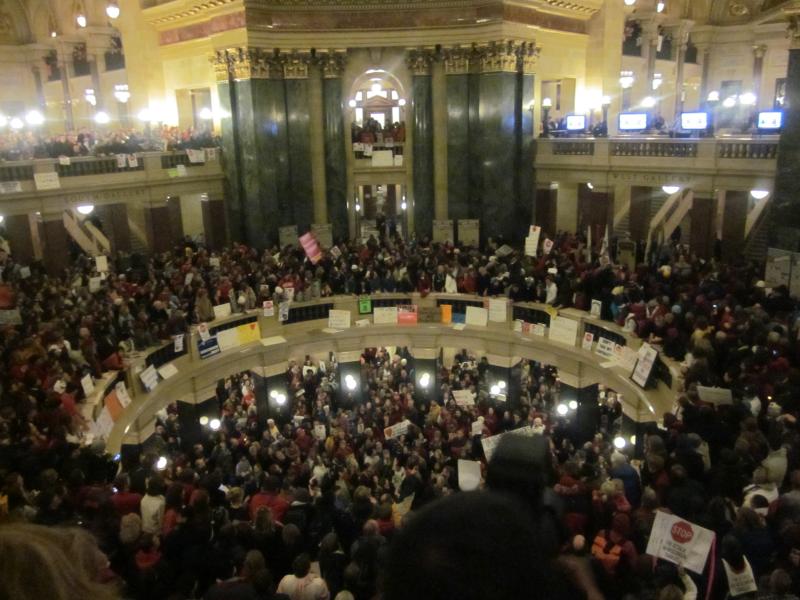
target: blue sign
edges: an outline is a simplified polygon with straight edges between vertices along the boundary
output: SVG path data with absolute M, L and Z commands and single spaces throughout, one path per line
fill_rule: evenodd
M 198 340 L 198 348 L 201 359 L 209 358 L 221 352 L 216 336 L 211 336 L 207 341 Z

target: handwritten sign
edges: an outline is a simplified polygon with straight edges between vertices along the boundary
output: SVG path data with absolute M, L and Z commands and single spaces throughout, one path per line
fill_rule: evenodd
M 351 325 L 351 314 L 349 310 L 344 310 L 330 309 L 328 317 L 328 328 L 333 329 L 349 329 Z
M 647 554 L 669 561 L 699 574 L 703 573 L 710 549 L 715 536 L 714 532 L 673 515 L 661 511 L 657 511 L 646 550 Z
M 391 426 L 384 429 L 384 435 L 387 440 L 396 438 L 406 434 L 411 423 L 407 420 L 406 420 Z

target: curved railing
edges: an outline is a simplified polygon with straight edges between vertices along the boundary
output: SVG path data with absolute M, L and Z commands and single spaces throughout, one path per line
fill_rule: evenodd
M 422 298 L 419 294 L 376 294 L 368 297 L 342 296 L 292 303 L 286 323 L 279 321 L 279 309 L 276 305 L 273 316 L 264 316 L 264 310 L 232 315 L 208 324 L 208 333 L 201 336 L 195 326 L 177 345 L 173 343 L 133 356 L 130 365 L 118 378 L 125 381 L 130 403 L 120 411 L 115 405 L 113 425 L 107 433 L 107 448 L 114 454 L 126 443 L 141 443 L 153 432 L 156 411 L 175 401 L 198 402 L 213 398 L 218 380 L 238 371 L 254 369 L 275 374 L 284 372 L 288 361 L 319 352 L 358 353 L 367 347 L 384 346 L 435 349 L 446 347 L 465 348 L 483 355 L 532 359 L 558 367 L 560 380 L 578 389 L 600 382 L 622 394 L 624 414 L 638 422 L 656 421 L 669 409 L 682 382 L 678 365 L 660 356 L 647 390 L 631 381 L 631 353 L 642 345 L 640 340 L 613 324 L 576 309 L 557 310 L 537 303 L 510 303 L 492 305 L 491 318 L 485 326 L 458 322 L 462 311 L 488 304 L 489 299 L 466 295 L 432 294 Z M 107 398 L 117 382 L 110 373 L 83 407 L 85 417 L 99 420 L 105 404 L 119 400 Z M 374 308 L 416 306 L 417 323 L 374 324 Z M 330 329 L 328 318 L 330 310 L 349 312 L 351 328 Z M 159 377 L 155 388 L 147 392 L 140 376 L 158 368 L 167 378 Z M 587 332 L 595 338 L 588 348 L 583 339 Z M 599 354 L 599 339 L 604 337 L 603 354 Z M 608 353 L 617 344 L 617 357 Z M 454 322 L 442 323 L 449 314 Z

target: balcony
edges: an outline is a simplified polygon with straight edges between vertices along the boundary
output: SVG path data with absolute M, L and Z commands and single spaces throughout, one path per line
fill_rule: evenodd
M 752 189 L 758 183 L 774 180 L 779 138 L 772 136 L 759 138 L 676 139 L 659 137 L 577 138 L 538 138 L 535 165 L 539 181 L 571 181 L 610 184 L 627 182 L 633 185 L 660 185 L 672 182 L 693 185 L 708 191 L 717 188 L 717 178 L 725 189 Z
M 0 214 L 11 214 L 37 211 L 58 212 L 73 199 L 100 204 L 112 201 L 116 202 L 137 199 L 162 199 L 168 195 L 178 196 L 190 193 L 207 193 L 218 197 L 222 197 L 224 176 L 219 153 L 217 149 L 209 152 L 194 153 L 193 160 L 203 162 L 192 162 L 187 152 L 147 152 L 131 155 L 81 157 L 67 159 L 40 159 L 25 161 L 0 162 Z

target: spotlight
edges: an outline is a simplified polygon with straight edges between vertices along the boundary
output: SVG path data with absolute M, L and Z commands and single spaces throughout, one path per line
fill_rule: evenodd
M 12 129 L 18 130 L 23 128 L 24 124 L 22 120 L 22 119 L 15 117 L 10 120 L 9 124 Z
M 115 2 L 110 2 L 106 8 L 106 12 L 107 16 L 111 19 L 117 19 L 120 14 L 120 9 L 119 5 Z
M 76 17 L 76 21 L 78 26 L 81 28 L 85 28 L 87 25 L 87 19 L 85 15 L 81 13 L 79 13 Z
M 280 393 L 275 396 L 275 401 L 277 405 L 282 406 L 286 404 L 287 398 L 285 394 Z
M 421 387 L 426 388 L 429 386 L 430 380 L 430 374 L 428 373 L 423 373 L 419 379 L 419 383 Z
M 506 382 L 501 380 L 497 384 L 500 389 L 503 390 L 506 388 Z
M 203 107 L 200 111 L 198 115 L 200 119 L 207 120 L 212 120 L 214 115 L 213 116 L 213 112 L 210 108 L 206 107 Z
M 56 38 L 57 36 L 57 32 L 54 30 L 50 32 L 50 37 L 52 38 Z
M 578 406 L 578 404 L 576 400 L 571 400 L 568 404 L 569 409 L 575 411 L 573 410 L 577 410 Z
M 680 190 L 680 186 L 664 185 L 666 186 L 662 186 L 662 190 L 665 194 L 670 195 L 677 194 Z
M 274 399 L 277 398 L 278 394 L 279 393 L 275 390 L 272 390 L 269 395 L 270 397 L 270 398 Z
M 401 210 L 405 211 L 406 209 L 407 211 L 407 203 L 405 199 L 403 199 L 401 203 Z
M 357 386 L 357 382 L 355 378 L 352 374 L 348 374 L 345 378 L 345 386 L 349 391 L 353 391 L 355 390 Z
M 35 110 L 31 110 L 26 114 L 25 119 L 28 124 L 32 126 L 36 126 L 44 124 L 44 117 L 41 112 Z
M 215 418 L 211 420 L 210 419 L 209 426 L 211 430 L 215 431 L 219 430 L 221 426 L 221 422 L 219 418 Z
M 751 190 L 750 194 L 753 198 L 757 200 L 761 200 L 769 196 L 770 192 L 766 190 Z
M 156 468 L 159 470 L 165 470 L 167 466 L 167 458 L 164 456 L 160 456 L 162 457 L 159 457 L 156 463 Z
M 205 426 L 208 425 L 209 421 L 209 420 L 208 416 L 204 416 L 206 415 L 200 417 L 199 422 L 201 426 Z
M 618 436 L 614 438 L 613 443 L 615 447 L 616 448 L 620 450 L 625 448 L 626 444 L 627 444 L 626 440 L 622 437 Z
M 355 210 L 356 212 L 360 212 L 361 211 L 361 207 L 360 203 L 356 203 L 355 206 Z
M 501 392 L 500 386 L 496 384 L 491 386 L 490 390 L 490 394 L 495 396 L 500 394 Z
M 665 2 L 661 1 L 658 1 L 656 7 L 657 13 L 660 13 L 664 11 L 665 6 Z
M 589 190 L 593 190 L 594 188 L 594 187 L 593 183 L 589 182 L 586 185 Z
M 95 206 L 91 204 L 88 204 L 84 205 L 80 205 L 76 207 L 77 212 L 80 214 L 85 216 L 91 214 L 94 210 Z
M 757 102 L 757 98 L 755 94 L 751 92 L 747 92 L 739 96 L 739 103 L 744 106 L 754 106 Z
M 737 100 L 735 96 L 731 96 L 727 98 L 722 103 L 724 108 L 733 108 L 736 104 Z
M 563 416 L 567 414 L 568 410 L 568 406 L 562 403 L 557 406 L 557 413 L 561 416 Z
M 355 108 L 357 104 L 356 100 L 352 99 L 350 100 L 349 100 L 348 104 L 350 108 Z
M 100 111 L 94 115 L 94 119 L 96 123 L 101 125 L 108 124 L 111 120 L 109 115 L 105 111 Z
M 403 107 L 406 106 L 407 101 L 405 100 L 407 99 L 400 98 L 398 102 L 399 106 Z

